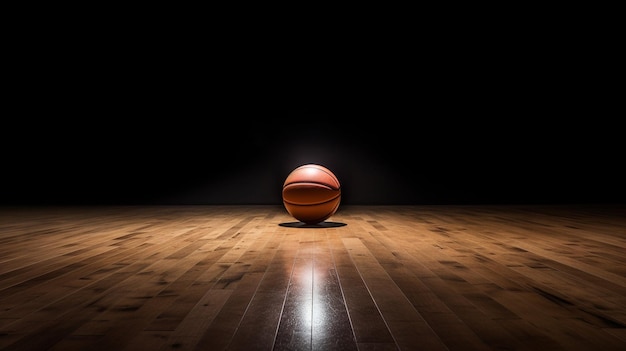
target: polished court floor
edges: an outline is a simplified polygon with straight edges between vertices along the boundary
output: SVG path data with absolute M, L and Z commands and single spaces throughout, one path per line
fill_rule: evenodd
M 301 226 L 281 206 L 169 206 L 0 208 L 0 350 L 425 350 L 626 350 L 626 205 L 560 206 L 484 206 L 345 206 L 320 226 Z

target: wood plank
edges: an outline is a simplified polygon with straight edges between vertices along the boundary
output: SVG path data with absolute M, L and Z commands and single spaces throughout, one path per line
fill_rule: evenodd
M 328 238 L 332 256 L 340 283 L 355 338 L 359 348 L 360 349 L 374 346 L 393 349 L 397 348 L 395 341 L 392 336 L 376 305 L 373 300 L 367 287 L 360 275 L 357 268 L 352 261 L 349 253 L 344 246 L 339 236 L 329 234 Z
M 431 350 L 446 349 L 445 345 L 428 324 L 406 298 L 402 292 L 375 259 L 359 238 L 346 238 L 342 240 L 347 249 L 370 293 L 385 321 L 398 347 L 408 349 L 416 345 Z
M 312 350 L 313 346 L 312 341 L 313 286 L 314 263 L 312 253 L 313 240 L 311 231 L 303 231 L 296 240 L 298 239 L 297 254 L 293 262 L 293 266 L 290 270 L 289 284 L 287 290 L 275 339 L 273 348 L 277 350 Z
M 5 350 L 156 350 L 415 350 L 479 350 L 504 349 L 527 350 L 626 350 L 626 205 L 563 206 L 344 206 L 331 218 L 345 227 L 292 228 L 279 225 L 293 220 L 281 206 L 245 206 L 108 206 L 88 208 L 0 208 L 0 349 Z
M 332 229 L 322 229 L 314 232 L 315 236 L 316 249 L 314 258 L 313 277 L 312 327 L 312 350 L 329 351 L 335 350 L 340 351 L 358 350 L 355 337 L 348 314 L 336 267 L 326 238 L 336 232 Z

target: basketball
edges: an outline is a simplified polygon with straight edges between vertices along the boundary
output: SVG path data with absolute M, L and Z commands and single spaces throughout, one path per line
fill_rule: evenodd
M 287 177 L 283 185 L 282 194 L 283 203 L 288 213 L 296 219 L 307 224 L 316 224 L 322 222 L 335 214 L 339 206 L 341 198 L 341 191 L 340 184 L 336 176 L 328 168 L 315 164 L 305 164 L 294 169 Z

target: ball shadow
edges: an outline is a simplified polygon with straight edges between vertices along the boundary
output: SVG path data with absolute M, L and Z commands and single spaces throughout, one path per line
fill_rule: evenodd
M 307 224 L 303 222 L 289 222 L 279 223 L 279 226 L 295 228 L 326 228 L 341 227 L 347 225 L 346 223 L 338 222 L 333 222 L 325 221 L 315 224 Z

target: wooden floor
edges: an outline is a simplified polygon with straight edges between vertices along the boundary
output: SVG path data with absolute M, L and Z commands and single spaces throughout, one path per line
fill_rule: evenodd
M 0 208 L 0 350 L 8 350 L 384 350 L 626 350 L 626 206 L 345 206 L 320 226 L 298 226 L 281 206 L 209 206 Z

